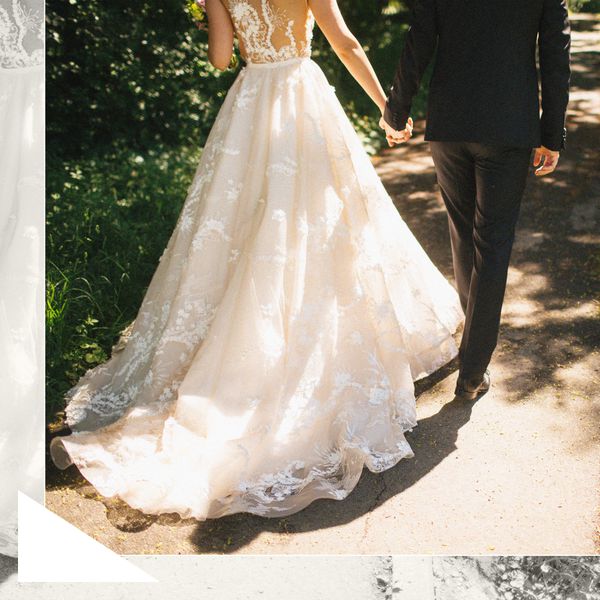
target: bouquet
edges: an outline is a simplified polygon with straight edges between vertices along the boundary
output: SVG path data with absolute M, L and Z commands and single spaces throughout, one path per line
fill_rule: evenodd
M 206 30 L 207 28 L 206 10 L 205 5 L 205 0 L 188 0 L 188 10 L 194 23 L 198 29 Z

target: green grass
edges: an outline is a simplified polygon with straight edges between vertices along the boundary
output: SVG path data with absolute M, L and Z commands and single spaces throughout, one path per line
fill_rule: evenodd
M 121 149 L 99 158 L 88 158 L 66 162 L 48 159 L 47 182 L 48 195 L 47 218 L 47 418 L 52 421 L 54 413 L 63 408 L 63 394 L 88 369 L 106 360 L 119 332 L 134 318 L 144 293 L 174 226 L 200 155 L 200 149 L 181 148 L 173 150 L 156 149 L 141 156 Z

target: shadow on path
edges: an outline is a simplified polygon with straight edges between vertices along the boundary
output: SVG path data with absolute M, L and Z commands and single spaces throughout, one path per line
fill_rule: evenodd
M 432 416 L 421 420 L 415 432 L 406 436 L 415 453 L 415 458 L 400 461 L 398 465 L 382 474 L 374 474 L 365 469 L 357 486 L 345 501 L 317 500 L 301 512 L 282 519 L 270 519 L 242 514 L 234 515 L 200 524 L 191 539 L 199 552 L 234 552 L 264 531 L 292 534 L 335 527 L 348 523 L 375 509 L 389 499 L 411 487 L 456 449 L 456 441 L 460 428 L 468 422 L 474 403 L 454 401 L 444 405 L 440 411 Z
M 358 484 L 345 501 L 317 500 L 300 512 L 285 518 L 268 518 L 242 513 L 198 523 L 190 539 L 200 553 L 226 553 L 235 552 L 265 531 L 287 534 L 334 527 L 354 520 L 362 515 L 370 512 L 392 497 L 409 488 L 454 451 L 459 430 L 469 420 L 474 402 L 453 400 L 442 407 L 436 414 L 420 420 L 417 428 L 405 435 L 415 453 L 415 458 L 402 460 L 394 467 L 381 474 L 373 474 L 365 468 Z M 48 467 L 47 489 L 52 490 L 67 486 L 74 489 L 85 498 L 99 500 L 105 505 L 107 520 L 119 531 L 131 533 L 142 531 L 154 524 L 173 526 L 186 526 L 197 522 L 190 519 L 182 520 L 176 515 L 146 515 L 130 507 L 120 500 L 100 497 L 74 466 L 60 472 L 49 462 Z M 423 393 L 453 371 L 456 365 L 454 360 L 429 378 L 417 382 L 417 394 Z

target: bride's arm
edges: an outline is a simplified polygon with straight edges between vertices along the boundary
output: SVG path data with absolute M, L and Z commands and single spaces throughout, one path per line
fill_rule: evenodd
M 234 30 L 229 13 L 220 0 L 206 0 L 205 4 L 208 23 L 208 36 L 209 40 L 208 57 L 211 64 L 217 69 L 224 70 L 228 68 L 230 64 L 233 51 Z
M 336 0 L 309 0 L 309 6 L 319 27 L 337 55 L 348 70 L 379 108 L 382 115 L 385 109 L 386 97 L 381 85 L 362 47 L 347 26 L 341 14 Z

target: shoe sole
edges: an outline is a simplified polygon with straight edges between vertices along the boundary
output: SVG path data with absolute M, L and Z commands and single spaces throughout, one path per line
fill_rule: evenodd
M 458 398 L 466 400 L 474 400 L 488 392 L 490 388 L 488 385 L 487 387 L 471 392 L 463 390 L 459 392 L 455 392 L 455 398 Z

